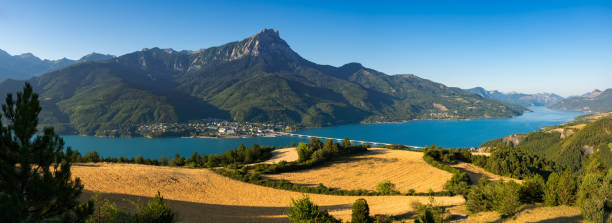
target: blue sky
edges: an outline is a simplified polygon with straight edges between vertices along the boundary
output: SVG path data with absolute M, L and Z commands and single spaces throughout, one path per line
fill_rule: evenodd
M 612 1 L 376 1 L 303 1 L 51 1 L 0 1 L 0 48 L 12 54 L 31 52 L 42 58 L 55 59 L 66 57 L 75 59 L 93 51 L 118 55 L 150 47 L 172 48 L 177 50 L 206 48 L 245 38 L 265 28 L 278 29 L 282 38 L 286 40 L 296 52 L 313 62 L 338 66 L 350 62 L 359 62 L 366 66 L 389 74 L 410 73 L 448 85 L 466 88 L 478 86 L 504 91 L 535 92 L 554 92 L 564 96 L 581 94 L 596 88 L 603 89 L 612 87 Z

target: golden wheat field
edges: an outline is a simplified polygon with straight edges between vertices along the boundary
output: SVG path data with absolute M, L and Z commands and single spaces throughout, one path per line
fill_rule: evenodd
M 471 215 L 464 221 L 467 223 L 492 222 L 520 223 L 529 222 L 568 222 L 566 223 L 575 222 L 584 222 L 581 215 L 579 208 L 567 206 L 560 206 L 552 207 L 529 205 L 516 214 L 515 216 L 504 219 L 501 218 L 497 212 L 483 212 Z
M 411 188 L 418 192 L 427 192 L 431 189 L 435 191 L 441 191 L 445 182 L 453 176 L 448 172 L 438 169 L 428 164 L 422 159 L 423 153 L 410 151 L 384 149 L 378 148 L 371 148 L 366 154 L 358 155 L 320 167 L 302 171 L 265 175 L 266 177 L 274 179 L 283 179 L 298 184 L 315 186 L 321 183 L 328 187 L 345 189 L 349 190 L 354 189 L 360 189 L 375 190 L 377 184 L 383 181 L 388 180 L 396 185 L 396 189 L 402 192 L 408 192 Z
M 272 152 L 272 158 L 262 163 L 270 164 L 274 164 L 279 162 L 282 161 L 290 162 L 295 161 L 298 159 L 298 155 L 295 147 L 289 147 L 291 148 L 287 148 L 277 149 L 273 151 Z
M 301 193 L 276 189 L 240 182 L 217 174 L 207 169 L 195 169 L 164 167 L 132 164 L 108 164 L 100 163 L 75 165 L 72 168 L 73 175 L 80 178 L 87 191 L 98 192 L 112 200 L 119 201 L 125 198 L 152 197 L 159 191 L 169 201 L 169 205 L 180 214 L 182 222 L 289 222 L 284 213 L 292 199 L 299 199 L 305 195 Z M 415 200 L 426 204 L 429 197 L 389 196 L 365 197 L 369 204 L 372 214 L 385 214 L 398 215 L 412 212 L 410 204 Z M 333 215 L 346 221 L 350 220 L 351 205 L 359 196 L 340 196 L 308 194 L 312 201 L 328 211 Z M 465 200 L 459 196 L 453 197 L 437 197 L 435 203 L 441 205 L 461 205 Z M 87 192 L 85 196 L 92 194 Z
M 503 176 L 497 175 L 493 173 L 487 171 L 480 167 L 474 165 L 470 163 L 462 163 L 464 162 L 456 164 L 450 166 L 461 170 L 468 173 L 469 177 L 473 184 L 477 184 L 479 179 L 484 175 L 485 176 L 491 181 L 496 181 L 501 179 L 504 181 L 512 180 L 518 183 L 522 183 L 522 180 L 520 180 Z

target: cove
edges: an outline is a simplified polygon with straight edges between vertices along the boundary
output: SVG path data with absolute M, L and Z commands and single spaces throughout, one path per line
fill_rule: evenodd
M 354 124 L 317 128 L 311 128 L 296 132 L 299 134 L 340 138 L 348 137 L 351 139 L 417 146 L 436 145 L 447 148 L 456 147 L 476 147 L 485 141 L 515 133 L 525 133 L 538 130 L 544 126 L 556 125 L 570 120 L 584 113 L 578 112 L 553 110 L 542 107 L 529 107 L 534 112 L 527 112 L 520 116 L 512 118 L 465 120 L 418 120 L 399 123 L 371 124 Z M 249 146 L 253 144 L 277 146 L 275 147 L 287 146 L 294 142 L 308 141 L 309 139 L 289 136 L 242 138 L 222 138 L 218 139 L 202 138 L 146 138 L 142 137 L 130 138 L 104 138 L 89 136 L 80 136 L 70 135 L 63 137 L 67 145 L 84 154 L 89 151 L 97 151 L 101 156 L 126 157 L 134 157 L 140 155 L 151 158 L 158 158 L 163 155 L 170 157 L 177 153 L 183 156 L 190 156 L 194 151 L 202 154 L 222 153 L 229 149 L 235 148 L 241 144 Z

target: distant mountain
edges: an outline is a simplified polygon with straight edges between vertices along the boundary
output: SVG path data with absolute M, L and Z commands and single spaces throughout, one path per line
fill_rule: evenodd
M 105 60 L 114 58 L 112 57 L 114 56 L 95 53 L 87 55 L 78 60 L 72 60 L 65 58 L 57 60 L 43 60 L 30 53 L 12 56 L 6 52 L 0 49 L 0 81 L 10 78 L 10 79 L 23 80 L 48 72 L 58 70 L 79 62 Z
M 562 110 L 571 110 L 589 112 L 597 112 L 595 113 L 603 112 L 612 111 L 612 88 L 604 91 L 596 90 L 592 92 L 587 93 L 581 96 L 570 97 L 564 100 L 558 102 L 549 106 L 550 108 Z
M 381 122 L 420 119 L 464 119 L 517 116 L 526 110 L 519 106 L 511 106 L 411 75 L 388 75 L 353 62 L 339 67 L 315 64 L 303 58 L 291 49 L 275 30 L 266 29 L 246 39 L 216 47 L 194 51 L 178 51 L 155 48 L 133 52 L 110 60 L 81 63 L 28 80 L 40 94 L 44 108 L 41 123 L 51 124 L 83 134 L 110 135 L 126 135 L 137 125 L 145 123 L 166 122 L 176 122 L 206 118 L 220 118 L 240 121 L 279 122 L 309 126 L 321 126 L 360 122 Z M 16 90 L 22 85 L 11 81 L 0 82 L 0 95 Z
M 520 105 L 525 107 L 534 106 L 546 106 L 555 103 L 564 99 L 564 98 L 558 95 L 551 93 L 523 94 L 525 93 L 503 93 L 496 90 L 489 91 L 481 87 L 474 87 L 476 88 L 466 89 L 465 91 L 477 94 L 483 97 L 500 101 L 513 104 Z

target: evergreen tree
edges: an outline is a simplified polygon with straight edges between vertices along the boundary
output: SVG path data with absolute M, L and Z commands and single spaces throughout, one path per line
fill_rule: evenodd
M 369 208 L 368 204 L 366 200 L 362 198 L 358 198 L 353 204 L 352 211 L 352 223 L 368 223 L 373 222 L 373 219 L 370 217 L 369 212 Z
M 345 148 L 349 148 L 351 146 L 351 142 L 348 137 L 345 137 L 343 141 L 343 147 Z
M 558 196 L 558 201 L 560 205 L 571 205 L 575 203 L 576 197 L 577 185 L 575 177 L 574 177 L 572 172 L 570 169 L 566 169 L 560 176 L 557 188 Z
M 64 152 L 64 140 L 54 132 L 53 128 L 44 128 L 43 132 L 36 135 L 38 124 L 38 116 L 41 110 L 37 94 L 33 92 L 31 85 L 27 83 L 22 92 L 18 92 L 15 99 L 12 94 L 8 94 L 2 108 L 0 120 L 0 222 L 41 222 L 50 221 L 73 222 L 83 222 L 87 216 L 93 212 L 93 200 L 85 204 L 79 204 L 78 198 L 82 192 L 83 186 L 78 178 L 72 180 L 71 169 L 73 151 L 69 148 Z M 1 123 L 4 119 L 8 123 Z
M 603 222 L 604 220 L 606 202 L 610 199 L 611 188 L 610 186 L 612 178 L 611 174 L 612 170 L 611 168 L 606 177 L 606 168 L 600 158 L 599 153 L 595 153 L 589 157 L 589 159 L 585 168 L 585 175 L 579 188 L 577 203 L 581 210 L 583 217 L 587 220 L 594 222 Z
M 559 204 L 558 199 L 558 190 L 559 174 L 555 172 L 554 172 L 549 175 L 549 176 L 545 186 L 544 195 L 543 199 L 545 204 L 551 206 L 555 206 Z

